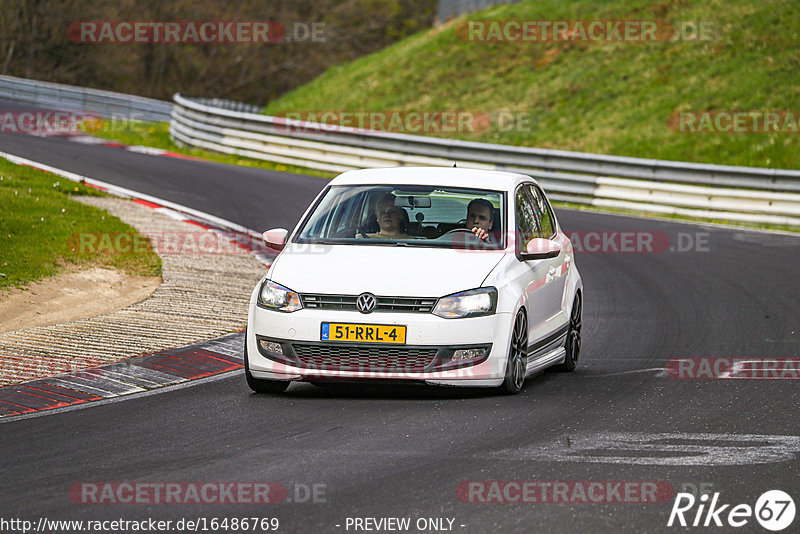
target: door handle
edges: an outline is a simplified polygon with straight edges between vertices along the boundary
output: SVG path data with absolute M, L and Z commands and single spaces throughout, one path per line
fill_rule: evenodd
M 571 256 L 569 255 L 568 254 L 565 258 L 565 262 L 568 263 L 572 262 L 571 261 Z
M 556 269 L 555 267 L 551 267 L 548 272 L 548 274 L 552 276 L 555 275 L 556 271 Z

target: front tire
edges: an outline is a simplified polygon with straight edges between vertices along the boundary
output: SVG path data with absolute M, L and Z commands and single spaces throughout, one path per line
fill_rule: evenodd
M 284 381 L 261 379 L 254 378 L 249 370 L 249 366 L 247 344 L 248 335 L 246 330 L 245 334 L 244 353 L 244 366 L 246 381 L 249 388 L 256 393 L 269 394 L 275 394 L 284 392 L 288 387 L 291 381 Z
M 528 337 L 527 324 L 527 319 L 525 310 L 520 310 L 516 316 L 512 333 L 507 362 L 504 382 L 500 387 L 501 391 L 506 394 L 516 394 L 520 392 L 524 384 L 527 366 Z
M 556 371 L 567 372 L 573 372 L 577 366 L 580 354 L 581 340 L 582 312 L 582 298 L 580 292 L 575 297 L 570 315 L 569 326 L 565 347 L 566 354 L 564 363 L 555 367 Z

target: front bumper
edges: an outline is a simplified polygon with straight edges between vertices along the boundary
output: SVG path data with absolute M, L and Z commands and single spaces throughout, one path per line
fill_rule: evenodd
M 500 386 L 505 376 L 506 359 L 513 318 L 508 314 L 499 313 L 489 316 L 458 319 L 444 319 L 429 313 L 376 312 L 367 315 L 351 311 L 305 309 L 288 314 L 260 308 L 251 302 L 248 324 L 247 346 L 249 371 L 255 378 L 278 380 L 303 380 L 326 379 L 358 380 L 383 379 L 423 381 L 433 384 L 487 387 Z M 360 323 L 406 326 L 406 344 L 396 344 L 347 343 L 320 341 L 321 322 Z M 442 369 L 441 365 L 451 362 L 454 350 L 487 347 L 488 355 L 480 363 L 467 365 L 462 361 L 457 368 Z M 280 344 L 282 354 L 267 351 L 259 340 Z

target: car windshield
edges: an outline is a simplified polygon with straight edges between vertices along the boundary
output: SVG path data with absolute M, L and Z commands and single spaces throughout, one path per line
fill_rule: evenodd
M 348 185 L 330 187 L 305 220 L 295 241 L 301 243 L 345 244 L 356 245 L 384 245 L 504 249 L 505 194 L 501 191 L 439 186 L 395 185 Z M 473 228 L 479 228 L 478 235 L 472 232 Z

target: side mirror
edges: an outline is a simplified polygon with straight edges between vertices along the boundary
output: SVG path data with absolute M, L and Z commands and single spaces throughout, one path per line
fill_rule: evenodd
M 558 256 L 562 250 L 562 246 L 560 244 L 548 239 L 540 238 L 532 238 L 527 244 L 524 252 L 522 252 L 521 257 L 524 260 L 535 260 L 551 258 Z
M 281 227 L 263 232 L 262 237 L 264 242 L 267 247 L 275 250 L 280 251 L 285 247 L 289 231 Z

